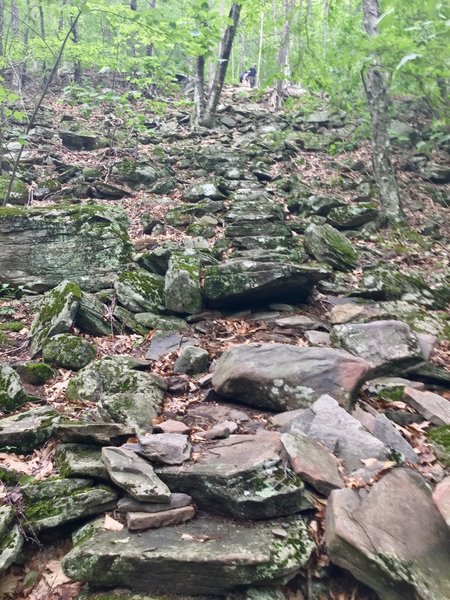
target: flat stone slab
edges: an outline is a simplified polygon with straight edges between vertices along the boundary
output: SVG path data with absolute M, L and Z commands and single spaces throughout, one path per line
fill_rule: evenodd
M 169 353 L 174 352 L 178 352 L 182 349 L 188 346 L 194 346 L 200 343 L 195 339 L 177 332 L 157 332 L 153 337 L 145 357 L 150 360 L 157 360 Z
M 344 406 L 348 407 L 370 367 L 369 363 L 344 351 L 327 348 L 307 348 L 286 344 L 246 344 L 232 347 L 225 351 L 217 363 L 212 382 L 215 391 L 221 396 L 250 405 L 275 410 L 290 410 L 307 407 L 324 394 L 329 394 Z
M 145 460 L 133 452 L 124 448 L 106 447 L 102 447 L 102 459 L 112 481 L 127 492 L 136 500 L 146 502 L 170 502 L 170 490 L 158 477 L 154 472 L 152 466 Z
M 192 499 L 188 494 L 180 493 L 171 493 L 170 500 L 168 503 L 158 503 L 140 502 L 130 497 L 125 497 L 120 499 L 117 506 L 117 510 L 124 513 L 131 512 L 141 512 L 152 513 L 181 508 L 188 506 L 192 503 Z
M 130 531 L 153 529 L 168 526 L 177 525 L 191 520 L 195 515 L 195 508 L 192 506 L 188 506 L 179 508 L 152 513 L 144 512 L 128 512 L 126 518 L 127 526 Z
M 439 395 L 428 391 L 422 391 L 409 387 L 405 387 L 404 391 L 403 400 L 418 412 L 422 416 L 433 424 L 438 426 L 450 424 L 450 401 Z
M 72 521 L 102 513 L 115 508 L 117 500 L 117 492 L 105 485 L 96 485 L 92 479 L 77 479 L 51 478 L 44 481 L 40 481 L 22 486 L 21 490 L 24 498 L 24 514 L 26 527 L 36 532 L 56 527 Z
M 425 480 L 418 473 L 405 469 L 395 469 L 386 475 L 372 487 L 368 494 L 348 489 L 332 491 L 328 501 L 325 532 L 327 548 L 332 561 L 351 572 L 356 578 L 373 588 L 382 600 L 410 600 L 417 597 L 433 600 L 443 600 L 450 597 L 450 539 L 445 522 L 431 498 L 431 492 Z
M 200 509 L 214 513 L 252 519 L 269 518 L 293 514 L 310 507 L 309 501 L 305 495 L 303 481 L 281 461 L 282 448 L 279 434 L 271 432 L 260 432 L 254 435 L 232 435 L 226 439 L 211 443 L 194 462 L 189 462 L 177 467 L 163 467 L 156 469 L 157 475 L 174 491 L 190 494 Z
M 321 493 L 327 496 L 334 489 L 344 487 L 344 482 L 338 469 L 339 464 L 334 455 L 329 453 L 326 449 L 307 436 L 298 431 L 291 433 L 286 433 L 281 436 L 281 440 L 288 456 L 292 469 L 304 481 Z
M 58 439 L 66 443 L 92 444 L 101 446 L 106 445 L 119 445 L 124 442 L 130 437 L 135 435 L 135 431 L 133 427 L 120 424 L 95 422 L 97 423 L 64 423 L 58 424 L 55 428 L 55 434 Z
M 315 546 L 309 536 L 304 522 L 301 518 L 283 519 L 282 523 L 271 521 L 251 525 L 217 520 L 207 517 L 196 519 L 187 524 L 142 532 L 140 536 L 132 535 L 128 531 L 99 533 L 73 548 L 63 560 L 63 570 L 71 579 L 88 582 L 91 586 L 100 587 L 124 586 L 134 591 L 147 593 L 224 595 L 242 585 L 258 585 L 272 582 L 278 579 L 287 580 L 294 576 L 307 562 Z M 284 525 L 287 536 L 282 540 L 274 534 L 273 530 Z
M 1 419 L 0 420 L 0 447 L 8 447 L 13 451 L 18 453 L 31 451 L 43 445 L 52 436 L 54 427 L 59 422 L 60 418 L 59 413 L 51 409 L 44 407 L 40 407 L 34 409 Z
M 57 444 L 55 455 L 55 461 L 59 474 L 65 477 L 82 477 L 100 479 L 109 482 L 110 478 L 107 470 L 102 460 L 100 447 L 84 444 Z

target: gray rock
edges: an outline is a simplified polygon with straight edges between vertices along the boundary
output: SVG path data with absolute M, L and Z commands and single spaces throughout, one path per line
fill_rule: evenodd
M 164 278 L 141 269 L 133 271 L 123 272 L 114 284 L 114 288 L 117 296 L 118 302 L 124 307 L 133 312 L 150 312 L 157 313 L 163 311 L 165 306 L 164 291 Z
M 97 137 L 86 133 L 82 133 L 74 131 L 60 131 L 59 135 L 62 141 L 63 146 L 73 150 L 94 150 L 97 146 Z
M 55 369 L 42 362 L 26 361 L 28 362 L 21 363 L 15 366 L 16 372 L 20 375 L 21 380 L 32 385 L 42 385 L 46 383 L 56 375 Z
M 59 474 L 63 477 L 74 477 L 100 479 L 108 482 L 110 479 L 101 457 L 101 451 L 99 447 L 85 444 L 58 444 L 56 448 L 55 457 L 55 461 Z
M 2 281 L 13 286 L 25 285 L 40 290 L 49 289 L 68 279 L 81 286 L 84 290 L 94 291 L 110 286 L 118 273 L 125 269 L 131 261 L 132 247 L 128 237 L 126 214 L 121 208 L 92 205 L 85 206 L 54 206 L 42 208 L 0 208 L 0 271 L 2 275 Z
M 317 442 L 341 460 L 346 469 L 350 472 L 354 471 L 362 466 L 362 460 L 373 458 L 383 460 L 387 459 L 389 452 L 382 442 L 369 433 L 359 422 L 346 411 L 330 396 L 324 395 L 307 409 L 300 411 L 287 427 L 287 430 L 293 432 L 298 430 Z
M 151 428 L 151 420 L 159 414 L 167 386 L 162 378 L 151 373 L 137 371 L 129 368 L 126 362 L 113 358 L 108 357 L 91 363 L 75 375 L 69 382 L 66 393 L 70 400 L 82 400 L 98 403 L 98 410 L 104 420 L 120 423 L 145 431 Z
M 4 572 L 19 557 L 24 541 L 23 536 L 17 524 L 14 524 L 15 512 L 12 506 L 5 505 L 0 507 L 0 574 Z
M 201 434 L 203 438 L 208 440 L 221 439 L 226 439 L 232 434 L 236 433 L 238 429 L 238 425 L 233 421 L 224 421 L 217 424 Z
M 172 489 L 190 494 L 201 510 L 205 510 L 216 514 L 229 515 L 244 519 L 260 519 L 294 514 L 310 507 L 301 479 L 282 463 L 280 455 L 282 450 L 279 433 L 260 432 L 255 435 L 232 435 L 225 440 L 218 441 L 205 448 L 195 462 L 191 462 L 175 467 L 161 467 L 156 470 L 161 479 Z
M 137 313 L 134 315 L 135 321 L 149 329 L 154 329 L 164 331 L 181 331 L 187 329 L 188 325 L 184 319 L 176 317 L 166 317 L 153 313 L 146 312 L 142 313 Z
M 379 212 L 379 208 L 376 202 L 371 201 L 369 202 L 361 202 L 354 204 L 349 204 L 344 206 L 333 208 L 328 214 L 326 218 L 329 224 L 338 229 L 350 229 L 361 226 L 377 219 Z
M 41 446 L 50 439 L 53 433 L 54 426 L 60 421 L 60 413 L 46 407 L 40 407 L 5 418 L 0 419 L 0 447 L 8 447 L 10 450 L 19 454 L 29 452 Z
M 170 499 L 170 490 L 158 477 L 149 463 L 131 451 L 123 448 L 109 447 L 102 447 L 102 459 L 112 481 L 135 499 L 142 502 L 169 503 Z
M 195 256 L 191 256 L 176 254 L 172 254 L 167 272 L 165 276 L 165 285 L 164 289 L 165 299 L 165 305 L 168 310 L 176 313 L 185 314 L 194 314 L 201 311 L 202 305 L 202 301 L 200 281 L 200 259 Z
M 288 534 L 282 543 L 273 533 L 274 523 L 268 522 L 249 525 L 232 522 L 223 522 L 208 518 L 201 518 L 184 525 L 147 531 L 138 536 L 130 536 L 128 531 L 99 533 L 73 548 L 63 560 L 63 570 L 71 579 L 95 584 L 95 586 L 120 586 L 147 593 L 221 595 L 242 585 L 266 584 L 276 580 L 289 580 L 308 560 L 315 547 L 301 518 L 285 520 Z M 115 566 L 114 570 L 107 567 L 112 560 Z
M 198 343 L 195 339 L 191 338 L 186 335 L 176 332 L 167 332 L 156 332 L 153 336 L 148 350 L 146 354 L 146 358 L 152 360 L 157 360 L 168 353 L 177 352 L 187 347 L 190 347 Z
M 189 374 L 198 374 L 207 371 L 209 366 L 209 354 L 205 349 L 194 346 L 186 346 L 182 351 L 180 355 L 174 363 L 173 371 L 176 373 Z
M 365 360 L 355 358 L 347 352 L 325 348 L 304 348 L 293 345 L 281 344 L 248 344 L 232 347 L 225 351 L 217 363 L 212 382 L 216 392 L 222 396 L 253 406 L 257 406 L 274 410 L 294 409 L 308 406 L 323 394 L 328 393 L 334 397 L 344 406 L 349 406 L 370 366 Z
M 190 459 L 191 451 L 191 446 L 187 435 L 176 433 L 162 433 L 160 434 L 148 434 L 138 438 L 140 446 L 139 453 L 148 460 L 156 464 L 178 465 Z
M 131 512 L 144 512 L 151 513 L 180 508 L 188 506 L 192 503 L 192 499 L 188 494 L 178 493 L 173 493 L 170 497 L 170 501 L 166 503 L 160 503 L 140 502 L 130 497 L 125 497 L 120 499 L 117 506 L 117 510 L 124 513 Z
M 305 337 L 308 342 L 313 346 L 331 346 L 332 344 L 330 334 L 327 332 L 313 330 L 305 331 Z
M 125 182 L 134 189 L 145 189 L 156 182 L 163 174 L 161 169 L 156 168 L 154 164 L 150 164 L 144 161 L 134 161 L 128 158 L 127 158 L 114 165 L 112 172 L 114 178 L 120 182 Z
M 392 370 L 402 372 L 408 368 L 423 361 L 422 352 L 417 337 L 407 324 L 397 321 L 375 321 L 370 323 L 360 324 L 351 323 L 334 326 L 331 333 L 332 338 L 335 343 L 352 354 L 370 362 L 379 374 L 386 373 L 392 374 Z
M 404 391 L 403 400 L 413 408 L 427 420 L 437 426 L 446 425 L 450 425 L 450 403 L 447 399 L 432 392 L 418 390 L 411 387 L 405 387 Z
M 29 192 L 27 184 L 16 177 L 13 182 L 8 200 L 8 205 L 20 206 L 27 205 L 29 198 Z M 0 200 L 3 202 L 6 198 L 6 194 L 9 186 L 10 176 L 8 175 L 0 175 Z
M 0 365 L 0 411 L 6 413 L 13 412 L 27 402 L 27 395 L 22 386 L 20 378 L 14 369 L 8 365 Z
M 411 446 L 401 435 L 388 418 L 384 415 L 376 415 L 371 433 L 378 439 L 390 450 L 401 455 L 402 460 L 413 463 L 418 463 L 419 461 L 418 457 Z
M 264 304 L 275 302 L 293 302 L 298 303 L 308 298 L 312 291 L 313 287 L 318 281 L 328 278 L 330 274 L 323 266 L 303 265 L 298 265 L 290 263 L 270 262 L 259 262 L 247 259 L 236 258 L 220 264 L 205 267 L 204 284 L 204 297 L 208 304 L 214 307 L 241 306 L 247 306 L 255 303 Z
M 446 165 L 441 165 L 434 163 L 429 163 L 422 169 L 421 174 L 422 178 L 433 183 L 438 184 L 444 184 L 450 182 L 450 168 Z
M 28 484 L 21 487 L 24 503 L 25 526 L 36 533 L 46 529 L 51 529 L 76 520 L 101 513 L 115 508 L 117 500 L 117 493 L 105 484 L 95 486 L 91 479 L 71 479 L 52 478 Z
M 319 261 L 325 262 L 335 269 L 342 271 L 351 271 L 357 266 L 358 260 L 358 254 L 349 240 L 341 233 L 328 224 L 320 225 L 310 224 L 305 232 L 304 239 L 305 250 L 312 256 Z
M 76 326 L 83 332 L 95 336 L 103 336 L 112 335 L 116 329 L 112 316 L 108 311 L 107 306 L 100 301 L 94 294 L 83 293 L 82 297 L 79 304 L 75 319 Z
M 119 424 L 97 422 L 93 423 L 86 423 L 74 422 L 72 423 L 60 423 L 55 428 L 55 434 L 58 439 L 65 443 L 92 444 L 100 446 L 105 445 L 119 445 L 125 442 L 128 437 L 134 436 L 135 432 L 134 428 Z
M 153 529 L 168 526 L 177 525 L 191 520 L 195 515 L 195 508 L 192 506 L 187 506 L 179 508 L 161 511 L 153 513 L 143 512 L 127 512 L 126 517 L 127 526 L 130 531 Z
M 334 489 L 344 487 L 344 482 L 338 470 L 339 464 L 336 458 L 315 441 L 299 431 L 294 430 L 292 433 L 286 433 L 281 436 L 281 440 L 288 456 L 292 469 L 304 481 L 321 493 L 327 496 Z
M 187 190 L 184 195 L 184 199 L 189 202 L 197 202 L 204 199 L 214 200 L 215 201 L 224 199 L 225 195 L 221 192 L 219 190 L 214 183 L 208 182 L 196 184 Z
M 39 304 L 38 309 L 30 328 L 30 335 L 31 340 L 30 349 L 32 356 L 34 356 L 41 351 L 46 342 L 52 337 L 58 334 L 69 332 L 73 326 L 75 317 L 82 295 L 81 290 L 77 284 L 67 281 L 63 281 L 56 287 L 45 294 Z
M 382 600 L 409 600 L 414 597 L 441 600 L 450 597 L 450 541 L 444 521 L 433 502 L 426 482 L 417 472 L 397 468 L 386 475 L 372 487 L 367 495 L 349 489 L 333 491 L 328 501 L 325 538 L 329 554 L 333 562 L 350 571 L 358 579 L 373 588 Z
M 284 317 L 275 320 L 275 324 L 279 327 L 285 328 L 289 328 L 310 329 L 315 327 L 320 324 L 316 319 L 312 319 L 312 318 L 305 315 L 296 315 L 294 316 Z
M 65 333 L 54 336 L 46 342 L 43 348 L 43 357 L 45 361 L 58 367 L 75 370 L 79 370 L 88 365 L 96 357 L 96 347 L 80 337 Z

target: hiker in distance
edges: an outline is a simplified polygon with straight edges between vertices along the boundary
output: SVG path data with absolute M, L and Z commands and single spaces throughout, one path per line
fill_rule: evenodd
M 249 87 L 254 88 L 256 84 L 256 65 L 255 65 L 249 69 L 244 71 L 241 75 L 239 79 L 240 84 L 247 83 L 248 83 Z

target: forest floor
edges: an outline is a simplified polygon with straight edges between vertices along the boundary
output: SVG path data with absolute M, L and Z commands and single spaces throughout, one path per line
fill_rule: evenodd
M 353 240 L 356 248 L 372 255 L 381 263 L 405 272 L 418 272 L 432 285 L 448 266 L 448 240 L 450 236 L 448 209 L 432 200 L 427 185 L 414 173 L 403 168 L 410 158 L 411 150 L 396 150 L 394 158 L 402 189 L 407 225 L 392 236 L 377 231 L 369 238 Z M 0 582 L 0 598 L 7 600 L 71 600 L 79 590 L 79 584 L 70 582 L 61 570 L 60 561 L 70 543 L 68 539 L 60 539 L 35 548 L 27 556 L 23 565 L 13 567 Z M 212 366 L 229 345 L 253 342 L 282 342 L 305 346 L 310 345 L 302 332 L 280 328 L 259 309 L 229 313 L 210 311 L 203 326 L 192 324 L 195 336 L 209 354 Z M 177 188 L 163 197 L 128 188 L 129 196 L 121 200 L 94 200 L 105 205 L 117 204 L 126 211 L 130 221 L 129 233 L 136 251 L 140 252 L 169 241 L 178 242 L 186 238 L 185 230 L 166 225 L 159 233 L 143 234 L 142 217 L 150 212 L 162 224 L 167 210 L 181 206 L 184 191 L 198 180 L 188 169 L 176 172 Z M 353 192 L 335 188 L 336 166 L 361 161 L 370 171 L 370 147 L 368 142 L 360 142 L 356 148 L 332 156 L 323 152 L 299 152 L 286 160 L 274 161 L 269 170 L 274 181 L 287 177 L 296 178 L 319 194 L 336 194 L 345 201 Z M 178 353 L 170 353 L 153 362 L 151 369 L 169 379 L 169 389 L 177 391 L 168 395 L 160 420 L 183 418 L 192 428 L 192 434 L 201 429 L 199 420 L 193 419 L 188 409 L 199 406 L 214 407 L 214 400 L 207 386 L 193 377 L 175 374 L 172 368 Z M 151 162 L 154 158 L 154 145 L 141 143 L 133 148 L 122 134 L 128 127 L 117 118 L 112 124 L 123 140 L 110 147 L 87 152 L 70 150 L 60 145 L 53 148 L 51 156 L 67 164 L 100 169 L 108 175 L 118 159 L 129 155 Z M 23 326 L 18 332 L 6 331 L 9 345 L 0 352 L 0 361 L 13 365 L 29 359 L 28 336 L 35 305 L 33 297 L 26 295 L 19 299 L 0 297 L 0 311 L 7 309 L 8 319 L 21 322 Z M 56 444 L 53 440 L 28 456 L 0 451 L 0 466 L 10 467 L 41 480 L 55 474 L 54 453 Z M 68 402 L 64 392 L 72 372 L 59 368 L 58 376 L 42 387 L 26 386 L 29 393 L 68 416 L 77 417 L 86 406 Z M 402 432 L 420 456 L 418 470 L 433 483 L 442 477 L 443 470 L 427 442 L 425 432 L 430 423 L 425 421 L 402 428 Z M 147 335 L 125 334 L 99 338 L 85 337 L 96 344 L 99 356 L 118 354 L 143 357 L 155 332 L 151 331 Z M 64 119 L 82 120 L 85 128 L 100 131 L 105 125 L 104 106 L 93 107 L 87 119 L 81 108 L 55 98 L 47 103 L 56 123 Z M 326 593 L 320 598 L 334 600 L 369 600 L 374 594 L 340 571 Z M 323 550 L 323 522 L 325 506 L 323 502 L 317 504 L 317 513 L 309 526 L 318 544 L 317 561 L 310 573 L 312 577 L 330 564 Z M 327 294 L 317 292 L 308 304 L 295 306 L 293 314 L 300 314 L 327 322 L 328 311 L 331 305 Z M 242 134 L 238 129 L 229 131 L 222 126 L 208 133 L 203 132 L 197 143 L 203 146 L 237 142 Z M 249 92 L 234 87 L 225 90 L 222 105 L 243 108 L 256 102 Z M 450 341 L 439 339 L 429 360 L 441 367 L 450 368 Z M 158 140 L 168 158 L 179 140 L 168 137 Z M 159 122 L 173 123 L 175 114 L 188 110 L 175 105 Z M 256 421 L 267 422 L 268 414 L 263 411 L 246 409 Z M 49 205 L 60 201 L 57 195 L 40 201 L 33 200 L 31 206 Z M 35 174 L 47 177 L 48 167 L 44 161 L 34 167 Z M 263 98 L 257 101 L 259 110 L 270 112 L 268 100 Z M 306 596 L 292 588 L 288 600 L 302 600 Z M 212 244 L 223 235 L 220 222 L 214 236 L 208 241 Z M 383 407 L 383 399 L 366 397 L 377 408 Z M 191 134 L 187 126 L 181 129 L 181 140 L 189 139 Z M 437 148 L 432 156 L 437 163 L 444 158 Z M 421 233 L 427 227 L 436 233 L 425 238 Z M 362 275 L 359 269 L 351 274 L 356 280 Z M 405 410 L 404 403 L 398 402 L 398 410 Z M 349 173 L 348 177 L 358 178 L 358 173 Z M 7 494 L 0 490 L 0 499 Z M 450 392 L 444 394 L 450 401 Z

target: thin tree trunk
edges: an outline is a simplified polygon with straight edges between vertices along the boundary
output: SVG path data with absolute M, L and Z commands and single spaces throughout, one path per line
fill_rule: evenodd
M 218 106 L 226 75 L 227 70 L 232 47 L 237 28 L 239 21 L 241 9 L 241 4 L 233 4 L 229 13 L 229 19 L 231 22 L 227 27 L 222 38 L 221 49 L 217 65 L 213 82 L 203 111 L 199 120 L 196 121 L 197 124 L 207 127 L 213 127 L 214 125 L 216 111 Z M 203 74 L 204 72 L 204 57 L 203 59 Z M 196 112 L 198 115 L 198 110 L 196 105 Z
M 283 0 L 282 4 L 283 22 L 283 26 L 280 38 L 280 43 L 277 58 L 277 68 L 279 73 L 284 76 L 278 78 L 276 85 L 275 108 L 280 109 L 283 103 L 283 89 L 285 82 L 289 80 L 290 74 L 289 59 L 289 55 L 291 31 L 291 22 L 294 5 L 294 0 Z
M 149 44 L 146 48 L 146 55 L 149 57 L 153 56 L 154 52 L 154 48 L 153 44 Z M 149 0 L 149 6 L 150 10 L 154 10 L 156 6 L 156 0 Z
M 74 62 L 74 82 L 81 85 L 82 79 L 81 61 L 76 59 Z M 72 21 L 72 40 L 74 45 L 78 45 L 79 41 L 77 22 Z
M 372 159 L 375 179 L 379 189 L 383 216 L 388 223 L 394 223 L 403 220 L 404 215 L 398 183 L 391 159 L 391 146 L 388 131 L 388 118 L 389 102 L 384 75 L 381 65 L 376 60 L 368 67 L 366 79 L 363 75 L 363 80 L 372 126 Z M 366 33 L 370 36 L 378 35 L 377 23 L 380 15 L 379 0 L 363 0 L 364 22 Z
M 257 72 L 257 76 L 256 87 L 260 87 L 261 77 L 262 54 L 263 47 L 264 35 L 264 12 L 261 13 L 260 22 L 259 45 L 258 49 Z
M 194 89 L 194 108 L 195 112 L 193 116 L 193 123 L 196 127 L 200 123 L 205 109 L 205 79 L 204 75 L 205 67 L 205 56 L 198 56 L 196 60 L 195 86 Z
M 4 53 L 4 32 L 5 26 L 4 28 L 5 6 L 5 0 L 0 0 L 0 57 L 3 57 Z
M 38 8 L 39 12 L 39 17 L 40 31 L 42 39 L 43 40 L 45 41 L 46 36 L 45 25 L 45 18 L 44 9 L 42 3 L 40 3 Z M 42 64 L 42 70 L 44 75 L 43 78 L 44 85 L 45 87 L 46 79 L 46 65 L 45 60 Z

